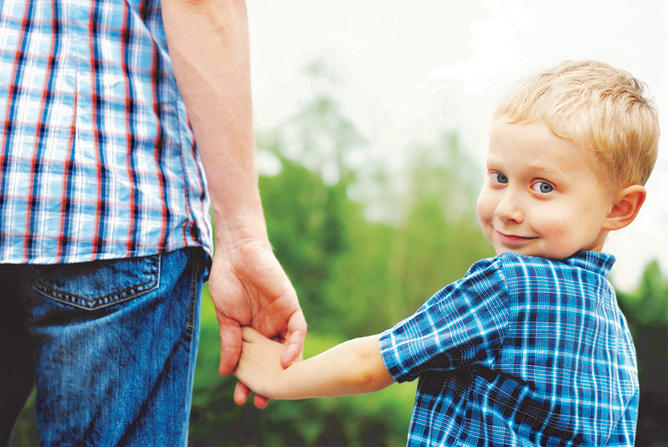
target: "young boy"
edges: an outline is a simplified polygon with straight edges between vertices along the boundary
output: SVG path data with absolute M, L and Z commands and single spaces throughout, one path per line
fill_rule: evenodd
M 351 340 L 283 370 L 280 359 L 284 346 L 245 327 L 242 355 L 235 375 L 257 393 L 272 399 L 296 399 L 365 393 L 379 390 L 393 383 L 420 378 L 408 438 L 408 445 L 506 446 L 633 445 L 638 405 L 637 365 L 632 339 L 607 276 L 615 257 L 601 252 L 608 233 L 632 223 L 646 196 L 644 185 L 655 163 L 659 130 L 656 112 L 645 98 L 642 85 L 629 74 L 598 62 L 568 62 L 524 80 L 499 106 L 491 129 L 486 180 L 476 204 L 482 229 L 498 256 L 475 263 L 464 277 L 437 292 L 415 314 L 379 335 Z

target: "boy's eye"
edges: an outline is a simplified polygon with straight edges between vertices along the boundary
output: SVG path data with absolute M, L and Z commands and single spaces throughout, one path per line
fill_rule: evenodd
M 530 187 L 535 191 L 544 194 L 551 193 L 554 189 L 554 188 L 550 183 L 543 181 L 539 181 L 535 183 Z
M 505 184 L 508 183 L 508 179 L 504 174 L 496 172 L 497 173 L 492 173 L 492 179 L 497 183 Z

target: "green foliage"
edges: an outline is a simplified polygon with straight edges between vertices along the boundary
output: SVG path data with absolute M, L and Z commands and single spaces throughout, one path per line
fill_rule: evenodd
M 618 293 L 625 307 L 626 313 L 632 315 L 629 319 L 631 324 L 644 326 L 653 324 L 664 325 L 668 325 L 668 281 L 661 272 L 657 261 L 652 261 L 646 267 L 641 278 L 638 288 L 634 294 Z
M 665 423 L 665 416 L 668 412 L 668 351 L 666 347 L 668 343 L 668 280 L 661 272 L 658 264 L 655 260 L 646 266 L 638 288 L 633 294 L 618 292 L 618 298 L 633 334 L 638 360 L 640 391 L 640 404 L 636 444 L 643 446 L 668 446 L 668 427 Z
M 470 265 L 481 258 L 493 255 L 491 248 L 483 236 L 478 226 L 475 207 L 476 192 L 479 186 L 478 171 L 462 149 L 455 133 L 448 133 L 434 146 L 420 146 L 413 150 L 414 158 L 410 174 L 411 188 L 404 201 L 406 211 L 397 229 L 395 267 L 391 275 L 400 279 L 400 299 L 410 303 L 409 310 L 413 310 L 423 303 L 435 290 L 463 275 Z
M 35 407 L 35 391 L 34 388 L 17 420 L 9 445 L 13 447 L 35 446 L 39 446 L 39 436 L 36 424 Z
M 268 229 L 274 249 L 286 271 L 292 277 L 297 279 L 294 283 L 307 315 L 326 315 L 330 311 L 327 300 L 321 299 L 321 287 L 330 275 L 330 266 L 339 253 L 343 250 L 345 244 L 343 223 L 347 216 L 356 213 L 355 205 L 345 200 L 346 196 L 345 186 L 340 183 L 331 187 L 326 186 L 319 175 L 309 171 L 304 167 L 281 156 L 282 168 L 281 174 L 274 177 L 263 177 L 260 181 Z

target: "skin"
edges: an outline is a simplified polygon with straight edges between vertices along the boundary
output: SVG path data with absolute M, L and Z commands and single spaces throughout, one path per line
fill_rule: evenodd
M 481 227 L 498 254 L 510 250 L 523 254 L 562 260 L 581 249 L 601 251 L 607 232 L 627 226 L 636 216 L 645 198 L 645 190 L 641 185 L 615 186 L 596 170 L 596 163 L 585 151 L 573 144 L 552 134 L 544 123 L 510 124 L 498 120 L 493 123 L 487 165 L 488 174 L 477 203 Z M 351 340 L 313 357 L 283 369 L 279 360 L 284 348 L 281 344 L 268 339 L 250 328 L 244 328 L 242 354 L 235 374 L 238 379 L 260 394 L 276 399 L 291 399 L 358 394 L 376 391 L 394 383 L 383 363 L 377 335 Z
M 280 339 L 284 342 L 280 359 L 281 365 L 288 366 L 301 355 L 307 327 L 294 289 L 273 253 L 268 239 L 258 186 L 258 177 L 254 167 L 248 29 L 246 6 L 242 0 L 164 0 L 162 4 L 163 21 L 176 80 L 184 99 L 208 183 L 215 223 L 215 251 L 209 282 L 209 286 L 220 329 L 221 343 L 220 375 L 232 374 L 236 366 L 242 346 L 241 326 L 253 327 L 265 336 Z M 251 392 L 242 384 L 238 384 L 234 400 L 245 401 Z M 268 400 L 256 394 L 255 405 L 263 408 Z
M 269 398 L 287 400 L 362 394 L 377 391 L 391 385 L 394 381 L 386 369 L 382 360 L 377 335 L 350 340 L 307 360 L 297 362 L 286 369 L 282 368 L 279 359 L 284 348 L 281 344 L 268 339 L 250 328 L 243 328 L 243 347 L 241 359 L 235 373 L 237 377 L 253 390 Z

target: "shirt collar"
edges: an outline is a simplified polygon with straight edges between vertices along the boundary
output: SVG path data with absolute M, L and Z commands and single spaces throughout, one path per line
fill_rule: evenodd
M 563 261 L 565 263 L 569 265 L 582 268 L 607 277 L 616 259 L 613 255 L 605 253 L 581 250 Z

